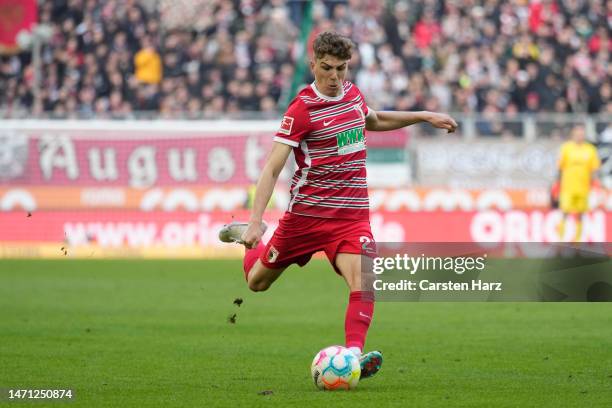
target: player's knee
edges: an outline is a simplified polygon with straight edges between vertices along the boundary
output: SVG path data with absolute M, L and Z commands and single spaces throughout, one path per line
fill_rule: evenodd
M 359 274 L 351 274 L 344 277 L 348 286 L 351 291 L 358 291 L 362 290 L 362 286 L 361 277 Z
M 362 286 L 360 281 L 351 281 L 348 285 L 351 292 L 357 291 L 361 291 L 362 290 Z
M 248 282 L 248 286 L 251 291 L 256 292 L 264 291 L 266 290 L 270 287 L 270 283 L 264 281 L 252 280 Z

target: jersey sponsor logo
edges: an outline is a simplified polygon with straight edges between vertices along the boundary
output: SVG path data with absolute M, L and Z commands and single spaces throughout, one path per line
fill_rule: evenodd
M 291 133 L 292 128 L 294 120 L 294 118 L 289 116 L 284 116 L 282 120 L 280 130 L 279 128 L 279 133 L 285 134 L 286 135 L 290 135 Z
M 336 137 L 338 149 L 338 155 L 343 155 L 352 153 L 366 149 L 365 148 L 365 140 L 363 130 L 363 128 L 352 128 L 337 134 Z
M 267 259 L 269 263 L 274 263 L 277 259 L 279 255 L 279 251 L 275 248 L 272 245 L 269 250 L 267 255 Z
M 326 126 L 330 125 L 331 123 L 335 121 L 335 118 L 329 121 L 330 122 L 324 121 L 323 120 L 323 125 Z

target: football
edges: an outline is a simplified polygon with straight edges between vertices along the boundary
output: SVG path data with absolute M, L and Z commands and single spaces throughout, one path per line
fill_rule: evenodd
M 322 390 L 335 390 L 340 389 L 349 390 L 355 388 L 359 382 L 361 370 L 359 360 L 350 350 L 342 346 L 329 346 L 317 353 L 313 360 L 311 367 L 311 372 L 314 383 L 316 387 Z

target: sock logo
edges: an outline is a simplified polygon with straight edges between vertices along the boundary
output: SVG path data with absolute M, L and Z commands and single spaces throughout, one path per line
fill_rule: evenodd
M 276 261 L 279 255 L 279 251 L 275 248 L 272 246 L 271 246 L 268 252 L 267 257 L 268 262 L 273 263 Z
M 368 319 L 369 320 L 371 320 L 371 317 L 361 312 L 359 312 L 359 314 L 360 316 Z

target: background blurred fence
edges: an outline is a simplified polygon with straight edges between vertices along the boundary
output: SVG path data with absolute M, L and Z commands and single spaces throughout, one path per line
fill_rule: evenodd
M 476 137 L 497 137 L 520 138 L 528 140 L 534 140 L 540 138 L 553 138 L 562 139 L 567 138 L 570 128 L 577 124 L 585 125 L 587 132 L 587 139 L 592 142 L 612 142 L 612 114 L 580 114 L 542 113 L 532 114 L 518 113 L 509 115 L 504 113 L 475 113 L 471 114 L 451 113 L 460 125 L 456 134 L 468 139 Z M 20 121 L 36 119 L 63 120 L 116 120 L 120 121 L 165 120 L 204 120 L 209 121 L 228 120 L 239 121 L 254 120 L 258 121 L 277 120 L 282 116 L 281 112 L 241 111 L 237 112 L 218 112 L 212 111 L 159 113 L 155 111 L 144 111 L 125 113 L 84 114 L 80 113 L 67 114 L 56 114 L 52 112 L 43 112 L 35 114 L 28 110 L 0 110 L 0 117 L 3 121 L 12 120 L 15 125 Z M 444 133 L 438 132 L 426 125 L 411 127 L 412 132 L 418 135 L 429 136 Z

